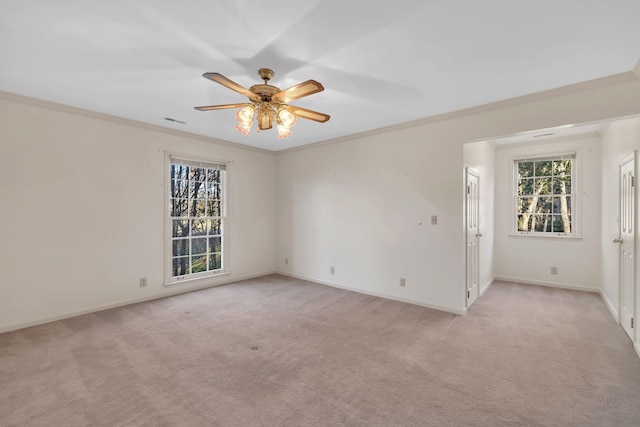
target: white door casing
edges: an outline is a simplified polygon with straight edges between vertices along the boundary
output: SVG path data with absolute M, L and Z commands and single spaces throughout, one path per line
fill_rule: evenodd
M 619 258 L 620 324 L 632 341 L 635 341 L 634 333 L 635 327 L 634 323 L 635 307 L 635 254 L 636 228 L 635 213 L 636 209 L 635 184 L 635 153 L 627 157 L 620 163 L 619 172 L 619 237 L 613 241 L 620 244 Z
M 477 299 L 479 295 L 479 279 L 480 273 L 479 268 L 479 239 L 481 235 L 479 231 L 479 224 L 480 220 L 479 209 L 479 175 L 474 171 L 467 168 L 466 173 L 466 213 L 465 217 L 466 237 L 466 308 L 470 307 Z

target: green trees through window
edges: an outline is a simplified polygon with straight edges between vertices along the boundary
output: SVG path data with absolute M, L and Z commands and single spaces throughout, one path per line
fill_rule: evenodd
M 195 162 L 171 158 L 170 173 L 170 203 L 169 207 L 171 246 L 171 278 L 175 280 L 188 276 L 213 274 L 223 270 L 224 202 L 225 165 Z
M 574 197 L 573 191 L 574 185 L 575 155 L 550 158 L 516 161 L 516 231 L 520 233 L 539 233 L 572 234 L 574 229 L 573 211 Z

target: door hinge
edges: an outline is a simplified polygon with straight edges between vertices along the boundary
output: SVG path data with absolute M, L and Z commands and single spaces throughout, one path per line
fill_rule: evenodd
M 635 187 L 635 176 L 631 176 L 631 186 L 634 187 Z
M 631 318 L 631 327 L 633 330 L 634 326 L 634 318 Z
M 470 187 L 472 186 L 468 185 L 467 188 L 467 194 L 470 194 Z
M 470 290 L 468 290 L 467 293 L 467 297 L 469 300 L 470 296 Z

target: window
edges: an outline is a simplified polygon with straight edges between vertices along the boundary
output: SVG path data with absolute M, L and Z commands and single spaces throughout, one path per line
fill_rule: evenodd
M 515 160 L 515 234 L 558 236 L 576 236 L 576 168 L 575 153 L 541 158 Z
M 169 266 L 170 271 L 169 283 L 192 278 L 206 277 L 224 272 L 225 264 L 224 248 L 225 230 L 225 199 L 226 165 L 221 163 L 211 163 L 188 160 L 169 156 L 169 202 L 168 211 L 169 235 L 168 249 L 170 253 Z

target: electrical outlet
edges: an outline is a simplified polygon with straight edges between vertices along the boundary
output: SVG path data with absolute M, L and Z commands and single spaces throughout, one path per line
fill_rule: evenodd
M 336 267 L 332 266 L 330 268 L 330 274 L 333 274 L 331 275 L 335 274 L 335 268 Z
M 432 215 L 431 218 L 431 224 L 433 225 L 437 225 L 437 217 L 436 215 Z
M 288 258 L 285 258 L 285 265 L 288 265 Z
M 557 275 L 558 273 L 558 267 L 553 266 L 551 267 L 550 268 L 550 273 L 553 275 Z
M 404 278 L 400 278 L 400 287 L 406 287 L 406 279 Z
M 147 285 L 147 278 L 145 277 L 143 277 L 139 279 L 139 286 L 142 287 L 146 287 Z

